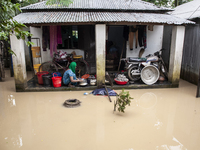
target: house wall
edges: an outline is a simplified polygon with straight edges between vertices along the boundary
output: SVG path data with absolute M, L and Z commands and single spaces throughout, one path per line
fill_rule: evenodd
M 184 44 L 182 61 L 181 70 L 181 78 L 187 81 L 197 85 L 198 83 L 199 74 L 200 60 L 199 58 L 200 54 L 200 43 L 199 45 L 200 37 L 200 19 L 196 19 L 195 22 L 198 24 L 194 25 L 187 25 L 185 31 L 185 39 Z
M 162 25 L 154 25 L 153 27 L 153 31 L 148 30 L 148 28 L 146 29 L 147 33 L 146 38 L 147 36 L 147 49 L 146 47 L 145 51 L 142 56 L 144 57 L 148 55 L 148 54 L 152 54 L 157 51 L 159 51 L 162 47 L 163 34 L 163 30 L 164 26 Z M 134 41 L 133 44 L 133 50 L 130 50 L 129 46 L 129 42 L 127 41 L 126 57 L 138 57 L 139 52 L 142 47 L 140 47 L 138 46 L 136 50 L 135 45 L 135 36 L 133 40 Z

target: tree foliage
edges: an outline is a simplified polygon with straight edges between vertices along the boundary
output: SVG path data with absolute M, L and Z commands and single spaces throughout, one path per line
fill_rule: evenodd
M 27 31 L 25 31 L 22 29 L 27 28 L 24 24 L 20 23 L 13 19 L 14 16 L 21 12 L 20 7 L 27 6 L 27 5 L 35 3 L 40 1 L 42 0 L 0 0 L 0 40 L 2 40 L 9 41 L 9 37 L 11 34 L 15 34 L 15 36 L 19 39 L 23 39 L 24 41 L 26 37 L 30 37 L 32 35 Z M 60 4 L 66 6 L 67 6 L 74 1 L 72 0 L 47 0 L 47 4 L 49 5 L 53 5 Z M 28 41 L 26 41 L 27 46 L 28 45 L 33 44 L 32 42 Z M 13 53 L 12 51 L 9 52 Z
M 22 7 L 32 4 L 39 2 L 39 0 L 10 0 L 12 1 L 16 1 L 12 3 L 19 3 L 21 7 Z
M 69 6 L 69 4 L 70 4 L 74 1 L 72 0 L 48 0 L 46 4 L 49 5 L 58 5 Z
M 161 6 L 168 7 L 172 8 L 187 2 L 191 1 L 193 0 L 143 0 L 151 3 L 153 3 L 158 6 L 160 7 Z
M 20 23 L 13 19 L 14 16 L 19 12 L 21 12 L 20 7 L 19 9 L 20 5 L 21 4 L 17 3 L 15 4 L 10 1 L 12 0 L 1 0 L 0 3 L 0 40 L 3 40 L 8 41 L 9 39 L 9 35 L 14 34 L 18 39 L 22 38 L 21 39 L 25 40 L 25 36 L 26 37 L 32 36 L 31 35 L 28 31 L 25 31 L 22 29 L 27 27 L 24 24 Z M 27 45 L 29 45 L 32 43 L 30 42 L 26 42 Z

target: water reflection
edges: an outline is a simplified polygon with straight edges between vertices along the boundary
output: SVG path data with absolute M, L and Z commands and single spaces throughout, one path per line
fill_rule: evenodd
M 184 147 L 182 143 L 181 143 L 174 137 L 171 139 L 177 143 L 178 144 L 170 145 L 164 145 L 158 146 L 157 145 L 156 150 L 186 150 L 188 149 Z
M 139 106 L 142 108 L 146 109 L 150 109 L 154 107 L 155 105 L 156 107 L 157 101 L 157 97 L 154 93 L 150 92 L 146 92 L 148 93 L 145 93 L 140 97 L 139 102 Z
M 11 139 L 11 143 L 15 146 L 19 147 L 19 148 L 23 146 L 23 142 L 22 137 L 23 136 L 19 135 L 16 137 L 12 137 Z M 10 138 L 6 137 L 3 139 L 8 140 L 6 143 L 10 143 L 9 140 L 9 139 Z
M 11 140 L 14 146 L 18 146 L 19 148 L 23 146 L 22 136 L 20 135 L 19 134 L 17 138 L 11 138 Z
M 154 127 L 157 127 L 155 128 L 160 129 L 162 127 L 163 123 L 161 121 L 160 122 L 158 118 L 156 122 L 154 125 Z
M 151 109 L 156 106 L 157 102 L 157 97 L 154 93 L 150 92 L 147 92 L 143 94 L 142 95 L 139 99 L 136 99 L 132 100 L 131 105 L 131 106 L 135 107 L 139 107 L 145 109 Z
M 11 107 L 16 106 L 16 104 L 15 97 L 12 95 L 8 95 L 8 103 L 9 103 Z

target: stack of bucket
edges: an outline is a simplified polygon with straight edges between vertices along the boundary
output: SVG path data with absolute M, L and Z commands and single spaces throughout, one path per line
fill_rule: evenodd
M 44 84 L 42 76 L 44 75 L 48 75 L 50 73 L 47 71 L 41 71 L 43 72 L 38 72 L 36 73 L 38 80 L 38 84 Z
M 38 79 L 38 84 L 40 84 L 46 86 L 51 86 L 53 85 L 55 87 L 61 87 L 62 80 L 61 73 L 57 72 L 50 74 L 48 73 L 50 72 L 44 71 L 40 72 L 36 72 L 38 73 L 36 74 Z

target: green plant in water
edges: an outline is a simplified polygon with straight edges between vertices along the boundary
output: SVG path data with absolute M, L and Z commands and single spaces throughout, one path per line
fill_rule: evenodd
M 116 101 L 116 103 L 114 100 L 114 111 L 116 111 L 116 107 L 118 107 L 118 111 L 120 112 L 124 112 L 122 113 L 126 112 L 124 111 L 127 105 L 130 106 L 131 100 L 132 99 L 134 98 L 130 97 L 130 95 L 128 91 L 126 92 L 123 88 L 121 93 L 120 91 L 120 94 L 117 96 Z

